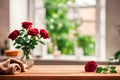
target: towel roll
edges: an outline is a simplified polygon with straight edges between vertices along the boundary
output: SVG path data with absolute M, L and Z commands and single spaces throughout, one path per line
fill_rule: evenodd
M 5 61 L 0 63 L 0 74 L 16 74 L 21 72 L 25 72 L 25 69 L 23 64 L 20 60 L 12 58 L 10 59 L 9 59 Z
M 21 68 L 21 72 L 25 72 L 25 67 L 22 61 L 21 61 L 17 59 L 11 58 L 7 60 L 11 61 L 10 62 L 10 64 L 16 63 L 17 65 L 18 63 Z
M 21 73 L 21 68 L 19 64 L 14 63 L 9 65 L 10 71 L 10 72 L 8 73 L 13 74 Z

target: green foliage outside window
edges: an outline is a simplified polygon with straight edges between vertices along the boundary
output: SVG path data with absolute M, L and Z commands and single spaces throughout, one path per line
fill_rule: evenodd
M 76 21 L 70 21 L 67 17 L 67 10 L 66 5 L 68 0 L 43 0 L 45 1 L 46 15 L 46 25 L 47 31 L 48 31 L 51 38 L 52 46 L 49 47 L 49 44 L 48 47 L 48 53 L 53 53 L 54 49 L 54 47 L 58 46 L 57 47 L 59 51 L 60 50 L 62 54 L 67 55 L 73 55 L 74 53 L 74 49 L 76 42 L 79 46 L 80 44 L 80 47 L 83 47 L 84 53 L 86 55 L 90 55 L 88 54 L 93 53 L 95 52 L 95 48 L 94 50 L 95 47 L 94 44 L 95 46 L 95 42 L 94 42 L 91 37 L 82 37 L 75 34 L 79 34 L 76 31 L 76 30 L 78 26 L 79 25 L 74 22 Z M 70 36 L 70 31 L 74 31 L 76 32 L 72 35 L 74 35 L 74 39 L 71 39 Z M 92 44 L 94 47 L 90 48 L 89 47 L 90 45 L 88 44 Z M 79 41 L 81 41 L 82 39 L 83 43 Z
M 95 53 L 95 42 L 93 37 L 87 36 L 78 36 L 77 41 L 78 46 L 83 48 L 84 54 L 85 55 L 91 55 Z
M 49 33 L 52 40 L 52 47 L 49 47 L 49 53 L 52 53 L 54 49 L 55 45 L 56 46 L 59 48 L 57 49 L 61 51 L 61 53 L 66 54 L 73 54 L 74 52 L 74 42 L 69 39 L 69 32 L 72 27 L 74 27 L 76 26 L 72 25 L 71 21 L 67 18 L 66 13 L 67 15 L 67 8 L 65 7 L 65 3 L 66 4 L 68 0 L 53 0 L 55 1 L 51 0 L 45 0 L 46 16 L 46 23 L 47 29 Z M 50 49 L 51 48 L 53 49 Z

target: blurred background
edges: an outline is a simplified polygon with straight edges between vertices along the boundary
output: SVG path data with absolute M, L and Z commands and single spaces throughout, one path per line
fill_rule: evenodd
M 46 45 L 45 46 L 41 45 L 37 46 L 37 47 L 33 52 L 33 56 L 38 58 L 40 57 L 44 59 L 54 59 L 59 58 L 57 59 L 72 60 L 92 60 L 105 61 L 110 58 L 115 56 L 116 53 L 120 54 L 119 52 L 120 48 L 120 37 L 119 33 L 120 27 L 120 9 L 119 11 L 120 5 L 119 6 L 120 0 L 0 0 L 0 50 L 1 56 L 4 55 L 4 50 L 9 49 L 13 50 L 14 49 L 15 49 L 11 41 L 7 38 L 8 34 L 14 30 L 15 29 L 20 29 L 21 27 L 21 22 L 25 21 L 29 21 L 33 22 L 34 27 L 41 28 L 46 28 L 50 36 L 50 39 L 45 41 Z

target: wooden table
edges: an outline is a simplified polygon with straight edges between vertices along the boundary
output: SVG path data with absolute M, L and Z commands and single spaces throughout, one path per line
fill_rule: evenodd
M 84 70 L 84 66 L 72 65 L 36 65 L 34 66 L 26 72 L 21 73 L 16 75 L 0 75 L 0 80 L 120 80 L 120 66 L 117 66 L 117 69 L 118 73 L 114 74 L 109 74 L 111 73 L 106 74 L 91 72 L 85 72 Z

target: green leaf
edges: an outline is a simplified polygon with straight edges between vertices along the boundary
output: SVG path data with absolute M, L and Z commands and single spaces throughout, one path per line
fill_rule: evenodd
M 30 46 L 32 50 L 33 49 L 36 47 L 33 45 Z
M 117 71 L 115 70 L 110 70 L 110 73 L 117 73 Z
M 24 45 L 23 41 L 24 43 L 24 41 L 23 37 L 19 37 L 16 39 L 16 43 L 19 44 Z
M 103 68 L 103 71 L 108 71 L 108 68 Z
M 24 37 L 27 37 L 29 35 L 25 34 Z
M 115 59 L 119 59 L 120 55 L 120 51 L 117 51 L 114 56 Z
M 30 40 L 29 39 L 28 37 L 25 37 L 25 40 L 26 42 Z
M 104 74 L 108 73 L 106 72 L 108 71 L 103 71 Z
M 42 44 L 44 45 L 46 44 L 42 41 L 38 41 Z
M 24 32 L 22 31 L 20 31 L 20 35 L 22 36 Z
M 103 72 L 105 75 L 108 71 L 108 68 L 103 68 Z
M 96 70 L 97 73 L 101 73 L 103 69 L 101 68 L 103 67 L 98 67 Z
M 22 50 L 26 50 L 26 48 L 24 47 L 22 47 Z
M 115 66 L 111 66 L 110 69 L 115 70 L 117 68 Z
M 21 47 L 22 46 L 17 46 L 14 48 L 20 49 Z
M 15 43 L 12 45 L 16 45 L 16 41 Z

